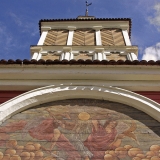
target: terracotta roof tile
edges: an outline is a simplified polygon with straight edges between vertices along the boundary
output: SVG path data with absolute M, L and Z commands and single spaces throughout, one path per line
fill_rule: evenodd
M 21 59 L 13 60 L 12 59 L 6 60 L 2 59 L 1 61 L 0 59 L 0 65 L 12 65 L 16 64 L 25 65 L 56 65 L 145 65 L 149 66 L 156 65 L 160 66 L 160 60 L 156 61 L 151 60 L 147 62 L 148 61 L 144 60 L 139 61 L 137 60 L 133 61 L 125 60 L 127 61 L 119 60 L 118 61 L 112 60 L 108 61 L 106 60 L 98 61 L 100 60 L 95 60 L 93 61 L 89 59 L 85 60 L 81 59 L 77 60 L 73 60 L 75 59 L 69 61 L 67 60 L 63 60 L 61 61 L 57 59 L 55 60 L 46 60 L 41 59 L 37 61 L 38 60 L 27 60 L 29 59 L 19 60 Z

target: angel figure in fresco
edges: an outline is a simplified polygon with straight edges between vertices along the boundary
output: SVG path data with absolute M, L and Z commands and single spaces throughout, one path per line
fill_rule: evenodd
M 121 144 L 122 139 L 126 136 L 130 137 L 136 140 L 136 138 L 133 132 L 136 128 L 135 122 L 129 129 L 128 129 L 120 134 L 117 133 L 117 131 L 116 127 L 118 124 L 118 122 L 116 121 L 106 121 L 106 122 L 103 126 L 97 121 L 99 120 L 92 120 L 92 132 L 88 137 L 84 144 L 93 154 L 93 155 L 92 159 L 94 159 L 98 160 L 103 159 L 106 150 L 114 149 L 120 146 Z
M 69 114 L 67 113 L 61 114 L 63 118 L 61 119 L 63 120 L 57 120 L 50 110 L 51 109 L 47 109 L 48 113 L 54 118 L 44 120 L 41 124 L 29 130 L 29 134 L 33 137 L 40 140 L 46 140 L 52 142 L 52 144 L 49 150 L 51 152 L 54 147 L 57 147 L 60 153 L 57 156 L 52 154 L 53 156 L 62 158 L 66 160 L 73 160 L 86 159 L 84 160 L 90 159 L 93 155 L 88 149 L 88 148 L 84 146 L 83 142 L 86 140 L 87 136 L 85 138 L 82 133 L 88 133 L 91 129 L 89 128 L 90 124 L 86 121 L 90 118 L 89 114 L 85 112 L 81 112 L 78 116 L 80 122 L 75 121 L 77 120 L 72 120 Z
M 85 137 L 83 133 L 89 133 L 91 129 L 90 127 L 89 129 L 90 124 L 88 123 L 88 119 L 91 118 L 89 114 L 85 112 L 81 112 L 78 116 L 79 120 L 80 121 L 71 119 L 70 115 L 66 112 L 59 114 L 55 114 L 55 115 L 51 113 L 50 109 L 47 109 L 48 113 L 49 113 L 50 117 L 47 118 L 43 117 L 28 121 L 24 120 L 19 121 L 10 123 L 5 126 L 0 127 L 0 146 L 5 145 L 5 142 L 9 140 L 10 138 L 10 133 L 17 132 L 15 131 L 21 130 L 23 138 L 27 132 L 31 137 L 32 137 L 38 140 L 45 140 L 52 143 L 51 148 L 46 150 L 52 155 L 52 156 L 57 158 L 57 160 L 63 159 L 68 160 L 90 159 L 91 156 L 92 158 L 92 154 L 88 149 L 88 148 L 84 146 L 83 142 L 87 139 L 88 135 Z M 52 150 L 54 147 L 58 148 L 58 149 L 60 153 L 57 155 L 53 154 Z M 45 150 L 47 149 L 42 146 L 40 147 Z M 59 116 L 59 120 L 55 118 Z

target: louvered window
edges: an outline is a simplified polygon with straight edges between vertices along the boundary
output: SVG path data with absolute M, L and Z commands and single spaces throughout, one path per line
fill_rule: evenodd
M 121 29 L 110 29 L 104 28 L 106 29 L 102 29 L 101 32 L 102 45 L 107 46 L 107 45 L 110 46 L 115 45 L 119 46 L 121 45 L 125 45 L 124 39 L 122 33 Z
M 67 44 L 68 30 L 50 30 L 48 33 L 44 42 L 44 45 L 66 45 Z
M 95 45 L 95 31 L 91 29 L 78 29 L 74 31 L 73 42 L 72 44 L 75 45 Z

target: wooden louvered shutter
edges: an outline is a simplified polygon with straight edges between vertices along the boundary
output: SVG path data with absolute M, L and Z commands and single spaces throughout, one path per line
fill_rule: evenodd
M 51 30 L 49 31 L 48 32 L 46 38 L 43 45 L 54 45 L 57 37 L 58 32 L 57 34 L 57 30 Z
M 74 31 L 73 42 L 72 44 L 75 45 L 95 45 L 95 31 L 91 29 L 79 29 Z
M 112 30 L 110 29 L 102 29 L 101 31 L 101 35 L 102 45 L 107 46 L 107 45 L 111 46 L 114 45 L 113 35 L 112 34 Z
M 119 45 L 117 46 L 121 45 L 125 45 L 125 44 L 122 32 L 120 29 L 113 29 L 112 32 L 114 41 L 114 45 Z
M 66 45 L 67 44 L 68 30 L 58 30 L 57 33 L 57 37 L 55 43 L 55 45 Z
M 84 30 L 78 30 L 80 29 L 74 31 L 73 41 L 72 45 L 84 45 L 84 34 L 85 34 Z
M 68 30 L 50 30 L 50 32 L 49 30 L 43 45 L 66 45 L 67 44 Z
M 85 31 L 85 45 L 95 45 L 95 30 L 91 30 L 89 29 Z

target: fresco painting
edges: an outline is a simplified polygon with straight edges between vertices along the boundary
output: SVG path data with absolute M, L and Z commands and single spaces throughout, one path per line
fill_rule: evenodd
M 113 102 L 96 100 L 88 100 L 78 99 L 76 100 L 69 100 L 54 102 L 37 106 L 21 112 L 13 116 L 4 122 L 0 127 L 0 160 L 160 160 L 160 146 L 159 127 L 159 123 L 144 113 L 132 107 Z

